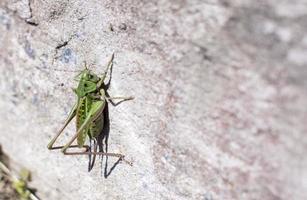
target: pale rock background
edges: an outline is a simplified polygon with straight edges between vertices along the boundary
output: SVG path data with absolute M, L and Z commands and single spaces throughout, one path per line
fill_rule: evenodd
M 33 172 L 33 181 L 30 186 L 38 189 L 38 196 L 42 199 L 54 200 L 143 199 L 187 199 L 212 200 L 259 199 L 266 200 L 289 199 L 302 200 L 307 199 L 307 9 L 307 0 L 272 0 L 268 1 L 240 0 L 162 0 L 152 1 L 130 0 L 105 1 L 101 0 L 0 0 L 0 143 L 15 165 L 26 167 Z M 84 61 L 92 65 L 91 69 L 100 74 L 113 51 L 115 57 L 110 94 L 115 95 L 135 95 L 135 100 L 125 102 L 116 107 L 109 105 L 110 125 L 109 152 L 121 152 L 134 162 L 133 168 L 120 162 L 105 179 L 105 160 L 98 159 L 92 171 L 87 171 L 88 157 L 66 157 L 57 151 L 48 152 L 46 145 L 62 124 L 75 100 L 71 87 L 76 87 L 73 77 L 82 69 Z M 71 124 L 60 141 L 66 142 L 75 129 Z M 106 174 L 117 160 L 109 158 Z

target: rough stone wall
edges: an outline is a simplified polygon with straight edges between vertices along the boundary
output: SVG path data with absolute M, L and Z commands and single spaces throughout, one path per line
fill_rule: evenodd
M 12 161 L 33 171 L 33 186 L 37 188 L 39 197 L 50 200 L 68 199 L 199 199 L 204 200 L 227 199 L 291 199 L 302 200 L 307 198 L 307 122 L 307 2 L 303 0 L 272 0 L 268 1 L 236 0 L 232 1 L 196 0 L 160 0 L 156 1 L 126 0 L 111 1 L 95 0 L 0 0 L 0 142 Z M 133 168 L 122 163 L 111 169 L 116 160 L 109 157 L 106 170 L 105 159 L 98 161 L 91 172 L 87 172 L 88 157 L 65 157 L 60 152 L 47 150 L 46 145 L 62 124 L 75 100 L 71 87 L 75 87 L 74 76 L 82 69 L 84 61 L 92 65 L 91 70 L 101 73 L 112 52 L 116 52 L 110 94 L 115 95 L 135 95 L 135 100 L 122 103 L 118 107 L 109 106 L 110 126 L 109 151 L 123 153 L 134 162 Z M 72 124 L 61 138 L 62 142 L 68 141 L 74 130 Z M 103 177 L 111 171 L 110 176 Z

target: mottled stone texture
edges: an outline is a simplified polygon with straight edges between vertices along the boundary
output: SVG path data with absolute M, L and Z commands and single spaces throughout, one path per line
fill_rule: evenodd
M 43 199 L 54 200 L 147 199 L 248 200 L 307 199 L 307 19 L 307 0 L 272 0 L 268 1 L 240 0 L 229 1 L 223 0 L 164 0 L 152 1 L 130 0 L 49 0 L 0 0 L 0 142 L 15 164 L 29 168 L 33 173 L 33 187 L 38 188 L 38 195 Z M 83 66 L 83 62 L 87 61 L 95 72 L 102 72 L 106 63 L 112 52 L 116 52 L 110 94 L 115 95 L 134 95 L 137 99 L 123 103 L 116 107 L 109 105 L 110 123 L 109 152 L 123 152 L 134 162 L 133 168 L 121 162 L 111 171 L 116 159 L 109 158 L 107 164 L 99 159 L 91 172 L 87 172 L 88 157 L 65 157 L 60 152 L 47 150 L 46 145 L 62 124 L 76 98 L 70 88 L 77 84 L 72 79 Z M 61 139 L 62 144 L 73 134 L 74 126 L 70 126 Z

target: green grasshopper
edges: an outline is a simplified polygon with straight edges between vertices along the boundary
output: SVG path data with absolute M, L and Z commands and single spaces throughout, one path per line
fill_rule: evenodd
M 107 97 L 106 92 L 106 85 L 104 82 L 108 72 L 113 65 L 114 53 L 112 56 L 104 72 L 101 77 L 98 76 L 88 69 L 85 63 L 85 69 L 80 72 L 75 78 L 79 83 L 77 88 L 72 90 L 77 94 L 77 103 L 73 107 L 63 126 L 56 135 L 50 142 L 47 146 L 49 150 L 60 149 L 66 155 L 103 155 L 108 156 L 117 157 L 122 160 L 131 165 L 133 164 L 125 159 L 123 155 L 118 153 L 98 152 L 97 151 L 91 152 L 89 146 L 85 144 L 87 138 L 95 141 L 95 149 L 97 149 L 97 138 L 101 133 L 103 129 L 104 125 L 104 116 L 103 114 L 107 100 L 121 99 L 123 101 L 128 100 L 132 100 L 134 97 Z M 76 128 L 77 130 L 75 134 L 67 144 L 63 146 L 53 146 L 56 141 L 66 127 L 71 121 L 76 115 Z M 79 148 L 77 147 L 85 149 L 82 151 L 70 152 L 66 151 L 70 148 Z M 72 145 L 72 144 L 77 138 L 77 145 Z

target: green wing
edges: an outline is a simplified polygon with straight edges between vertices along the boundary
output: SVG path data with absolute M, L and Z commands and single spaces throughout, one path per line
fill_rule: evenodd
M 78 135 L 77 139 L 77 143 L 80 148 L 84 146 L 87 135 L 88 129 L 88 127 L 87 127 Z
M 90 108 L 88 113 L 87 111 L 87 115 L 86 118 L 80 127 L 80 129 L 82 129 L 77 138 L 78 146 L 81 147 L 84 145 L 86 138 L 88 134 L 89 129 L 89 125 L 101 116 L 103 115 L 103 111 L 105 106 L 105 101 L 103 100 L 99 100 L 101 101 L 96 101 L 92 102 Z M 78 130 L 79 132 L 79 129 Z

